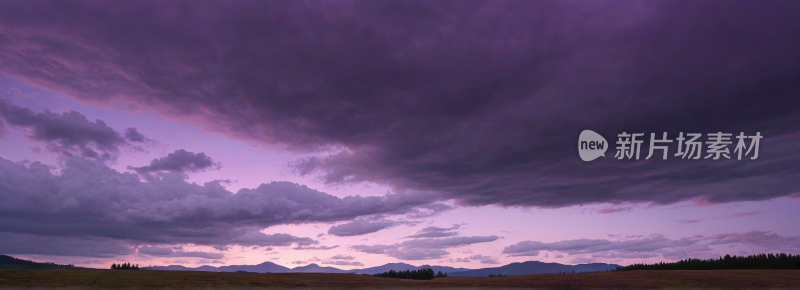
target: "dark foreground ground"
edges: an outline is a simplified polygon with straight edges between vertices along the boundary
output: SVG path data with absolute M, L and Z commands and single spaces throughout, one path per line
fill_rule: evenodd
M 490 286 L 495 287 L 580 288 L 651 288 L 674 287 L 703 288 L 800 288 L 800 270 L 741 270 L 671 271 L 648 270 L 621 272 L 581 273 L 577 274 L 550 274 L 503 277 L 460 277 L 438 278 L 431 280 L 411 280 L 373 277 L 354 274 L 292 273 L 265 274 L 181 271 L 86 270 L 0 270 L 0 286 L 47 287 L 64 287 L 79 286 L 102 287 L 238 287 L 245 286 L 268 287 L 273 286 L 284 287 L 460 287 Z

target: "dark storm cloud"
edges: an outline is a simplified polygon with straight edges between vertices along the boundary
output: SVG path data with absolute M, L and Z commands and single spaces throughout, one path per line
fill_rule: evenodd
M 197 153 L 189 152 L 183 149 L 179 149 L 171 153 L 170 153 L 165 157 L 154 159 L 151 161 L 149 165 L 140 167 L 132 167 L 130 166 L 127 168 L 132 169 L 141 174 L 164 171 L 179 172 L 189 173 L 190 172 L 199 172 L 209 170 L 220 169 L 220 163 L 215 162 L 208 156 L 203 153 Z
M 194 121 L 208 129 L 233 137 L 284 145 L 292 151 L 342 148 L 340 152 L 309 157 L 293 164 L 299 174 L 315 174 L 330 183 L 373 181 L 400 188 L 433 192 L 466 205 L 538 206 L 555 207 L 598 202 L 654 202 L 662 205 L 697 198 L 711 203 L 768 199 L 795 193 L 800 186 L 797 149 L 800 138 L 800 52 L 800 22 L 796 21 L 797 1 L 520 1 L 134 1 L 20 1 L 0 3 L 0 73 L 89 102 L 107 104 L 118 101 L 152 109 L 169 118 Z M 679 160 L 621 161 L 607 157 L 588 164 L 577 159 L 576 136 L 586 128 L 597 131 L 613 142 L 619 132 L 667 133 L 674 139 L 678 132 L 762 132 L 760 159 L 743 161 Z
M 402 224 L 402 223 L 395 221 L 380 221 L 372 222 L 364 220 L 355 220 L 353 221 L 332 227 L 328 230 L 328 234 L 339 236 L 355 236 L 367 234 L 376 232 L 383 229 Z
M 352 196 L 340 198 L 289 182 L 274 182 L 250 189 L 241 189 L 235 194 L 225 189 L 217 182 L 208 182 L 202 185 L 187 182 L 182 174 L 168 172 L 142 182 L 137 174 L 117 172 L 100 162 L 77 158 L 67 159 L 60 175 L 53 175 L 48 167 L 36 161 L 27 165 L 0 158 L 0 235 L 11 238 L 0 239 L 0 248 L 17 253 L 25 252 L 34 254 L 79 255 L 84 247 L 88 256 L 109 255 L 126 252 L 130 245 L 179 245 L 188 243 L 222 248 L 229 245 L 252 246 L 296 246 L 302 248 L 326 249 L 313 239 L 285 234 L 264 234 L 259 230 L 273 225 L 308 222 L 332 222 L 379 214 L 401 214 L 409 212 L 416 206 L 430 202 L 428 195 L 401 191 L 383 196 L 360 197 Z M 50 246 L 60 240 L 65 240 L 64 245 L 73 245 L 85 241 L 86 245 L 75 250 L 65 246 Z M 92 253 L 93 246 L 109 248 Z
M 42 113 L 36 113 L 29 109 L 16 106 L 0 98 L 0 116 L 11 126 L 29 129 L 28 138 L 35 141 L 45 142 L 47 150 L 62 154 L 67 157 L 78 156 L 99 160 L 113 160 L 118 156 L 120 147 L 131 145 L 121 134 L 99 119 L 94 122 L 89 121 L 85 116 L 78 112 L 74 111 L 59 114 L 46 110 Z M 139 136 L 144 137 L 133 128 L 129 128 L 126 133 L 135 132 Z M 2 126 L 0 126 L 0 133 L 3 133 Z M 139 149 L 141 148 L 131 146 L 131 148 Z

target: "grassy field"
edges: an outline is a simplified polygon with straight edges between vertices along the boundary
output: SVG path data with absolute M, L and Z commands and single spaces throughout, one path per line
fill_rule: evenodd
M 223 273 L 219 272 L 120 270 L 0 270 L 0 286 L 49 287 L 87 286 L 94 287 L 239 287 L 243 286 L 314 287 L 460 287 L 483 286 L 503 287 L 608 288 L 613 287 L 636 288 L 682 287 L 705 288 L 721 288 L 800 287 L 800 270 L 741 270 L 671 271 L 646 270 L 642 271 L 530 275 L 492 278 L 484 277 L 458 277 L 438 278 L 431 280 L 410 280 L 374 277 L 351 274 L 294 273 L 259 274 L 255 273 Z

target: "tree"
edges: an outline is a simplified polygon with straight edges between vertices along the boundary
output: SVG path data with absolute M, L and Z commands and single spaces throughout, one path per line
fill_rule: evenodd
M 667 263 L 662 262 L 653 264 L 635 264 L 623 267 L 618 267 L 615 271 L 642 270 L 705 270 L 728 269 L 800 269 L 800 255 L 795 255 L 782 253 L 776 254 L 768 253 L 770 254 L 760 254 L 745 256 L 731 256 L 729 255 L 721 256 L 717 259 L 701 260 L 703 259 L 689 259 L 681 260 L 677 262 Z
M 382 273 L 375 274 L 372 276 L 381 277 L 395 278 L 406 279 L 415 279 L 426 280 L 435 278 L 437 276 L 431 268 L 422 268 L 424 269 L 414 270 L 396 271 L 392 269 L 389 271 Z

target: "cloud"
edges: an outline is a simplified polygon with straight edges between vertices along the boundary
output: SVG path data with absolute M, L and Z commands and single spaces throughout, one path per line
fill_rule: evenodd
M 240 190 L 235 195 L 216 182 L 208 182 L 202 185 L 187 182 L 181 174 L 166 173 L 142 182 L 137 174 L 117 172 L 100 162 L 79 158 L 69 158 L 58 176 L 54 175 L 48 166 L 35 162 L 26 165 L 0 158 L 0 213 L 0 234 L 17 234 L 43 236 L 41 245 L 36 239 L 13 245 L 14 252 L 52 252 L 78 253 L 64 247 L 43 247 L 51 239 L 65 239 L 65 243 L 77 243 L 85 239 L 88 245 L 109 245 L 109 253 L 101 249 L 94 250 L 100 254 L 85 252 L 90 256 L 125 252 L 117 244 L 93 242 L 111 240 L 134 244 L 155 245 L 168 245 L 193 244 L 219 247 L 232 245 L 249 246 L 295 246 L 311 250 L 320 243 L 307 237 L 298 237 L 287 234 L 264 234 L 259 230 L 274 225 L 305 222 L 333 222 L 378 214 L 404 214 L 419 205 L 431 202 L 424 196 L 414 192 L 400 191 L 382 196 L 349 196 L 340 198 L 290 182 L 274 182 Z M 320 246 L 316 249 L 334 248 Z
M 137 142 L 142 143 L 148 140 L 143 134 L 139 133 L 137 129 L 135 128 L 127 128 L 125 132 L 125 137 L 131 142 Z
M 361 252 L 373 254 L 383 254 L 402 260 L 417 260 L 434 259 L 443 258 L 450 253 L 441 249 L 429 249 L 407 248 L 400 245 L 356 245 L 351 248 Z
M 631 252 L 640 251 L 652 252 L 669 247 L 675 246 L 674 241 L 668 239 L 664 236 L 655 234 L 644 238 L 619 241 L 613 241 L 601 239 L 584 239 L 568 240 L 550 243 L 544 243 L 536 241 L 524 241 L 504 248 L 503 253 L 513 256 L 538 256 L 541 251 L 559 251 L 573 255 L 577 254 L 592 253 L 613 250 L 623 250 Z
M 0 115 L 10 126 L 28 129 L 27 138 L 34 141 L 44 142 L 48 151 L 61 154 L 66 157 L 77 156 L 104 161 L 113 160 L 119 155 L 120 147 L 128 147 L 132 149 L 141 150 L 141 148 L 132 145 L 118 132 L 99 119 L 92 122 L 79 112 L 73 111 L 59 114 L 46 110 L 42 113 L 35 113 L 30 109 L 18 107 L 0 99 Z M 143 138 L 144 137 L 133 128 L 129 128 L 127 132 L 134 132 Z
M 413 219 L 427 218 L 432 217 L 437 215 L 454 209 L 454 207 L 445 203 L 437 202 L 438 203 L 433 203 L 425 205 L 418 207 L 413 211 L 407 215 L 408 218 Z
M 66 237 L 39 235 L 22 233 L 4 232 L 0 231 L 0 248 L 4 254 L 11 255 L 45 255 L 60 256 L 83 257 L 106 258 L 130 254 L 134 254 L 134 247 L 123 241 L 108 238 Z
M 748 216 L 757 215 L 762 213 L 762 211 L 748 211 L 750 212 L 745 212 L 730 214 L 720 217 L 716 217 L 701 219 L 685 219 L 679 220 L 673 223 L 667 225 L 680 225 L 697 223 L 708 220 L 713 220 L 726 219 L 742 217 Z
M 171 153 L 170 153 L 165 157 L 153 159 L 148 166 L 134 167 L 129 166 L 128 169 L 132 169 L 141 174 L 164 171 L 189 173 L 190 172 L 199 172 L 209 170 L 217 170 L 221 167 L 220 163 L 216 163 L 208 156 L 203 153 L 197 153 L 189 152 L 183 149 L 179 149 Z
M 388 228 L 394 226 L 401 224 L 395 221 L 383 221 L 371 222 L 363 220 L 355 220 L 353 221 L 332 227 L 328 230 L 328 234 L 339 236 L 355 236 L 367 234 L 376 232 L 380 230 Z
M 667 259 L 684 259 L 682 258 L 712 256 L 713 245 L 729 245 L 740 244 L 754 246 L 771 251 L 777 250 L 788 252 L 794 252 L 800 250 L 800 236 L 781 236 L 777 234 L 763 231 L 751 231 L 742 234 L 734 233 L 720 234 L 707 237 L 700 235 L 675 239 L 670 239 L 660 234 L 652 234 L 647 236 L 616 240 L 594 239 L 579 239 L 548 243 L 533 241 L 524 241 L 504 248 L 503 253 L 512 256 L 537 256 L 542 251 L 557 251 L 571 255 L 591 255 L 578 257 L 582 259 L 594 259 L 601 258 L 605 260 L 612 259 L 650 258 L 660 255 Z
M 322 264 L 331 265 L 350 266 L 364 266 L 364 264 L 360 262 L 354 261 L 349 261 L 337 260 L 335 261 L 328 261 L 322 262 Z
M 328 250 L 340 247 L 337 245 L 333 245 L 335 246 L 299 246 L 292 248 L 295 250 Z
M 144 254 L 152 256 L 167 257 L 193 257 L 209 259 L 220 259 L 224 258 L 224 254 L 220 253 L 203 252 L 195 251 L 186 252 L 184 251 L 173 251 L 173 249 L 169 247 L 165 247 L 143 246 L 138 249 L 139 254 Z
M 418 239 L 405 241 L 401 243 L 389 245 L 358 245 L 352 246 L 353 249 L 361 252 L 373 254 L 383 254 L 403 260 L 414 260 L 435 259 L 442 258 L 450 253 L 443 249 L 480 243 L 491 242 L 497 240 L 498 236 L 471 236 L 469 237 L 455 237 L 440 239 Z
M 800 236 L 781 236 L 777 234 L 766 231 L 752 231 L 740 234 L 720 234 L 710 237 L 711 245 L 722 244 L 740 243 L 742 244 L 758 246 L 771 249 L 782 250 L 788 252 L 795 252 L 800 250 Z
M 351 260 L 355 259 L 355 258 L 349 255 L 346 255 L 338 254 L 332 257 L 331 258 L 331 259 L 336 260 Z
M 316 176 L 329 184 L 375 182 L 398 188 L 430 193 L 431 200 L 455 199 L 457 205 L 482 205 L 559 207 L 592 203 L 647 203 L 666 204 L 697 199 L 713 203 L 770 199 L 796 193 L 798 173 L 796 145 L 800 138 L 800 106 L 798 78 L 800 43 L 785 40 L 800 38 L 800 25 L 789 11 L 800 9 L 797 1 L 593 1 L 588 5 L 557 1 L 472 1 L 233 2 L 199 1 L 74 2 L 48 1 L 7 2 L 0 4 L 1 74 L 102 107 L 121 102 L 138 109 L 150 109 L 172 120 L 183 120 L 227 136 L 280 147 L 292 152 L 335 152 L 313 155 L 293 163 L 297 174 Z M 760 132 L 763 136 L 759 160 L 619 160 L 608 157 L 589 164 L 579 161 L 573 145 L 579 132 L 590 127 L 611 141 L 621 132 L 666 133 L 671 140 L 680 132 Z
M 458 229 L 461 225 L 455 224 L 449 228 L 431 227 L 427 227 L 420 230 L 417 234 L 409 236 L 403 238 L 428 238 L 447 237 L 456 236 L 459 234 L 456 232 L 449 232 L 447 231 Z
M 478 260 L 483 264 L 499 264 L 500 262 L 494 257 L 485 256 L 478 254 L 480 255 L 474 255 L 469 257 L 469 259 Z
M 430 238 L 445 237 L 449 237 L 456 236 L 459 234 L 456 232 L 429 232 L 425 233 L 421 233 L 404 237 L 405 238 Z
M 461 225 L 459 224 L 453 224 L 453 226 L 448 228 L 436 227 L 432 227 L 434 226 L 424 228 L 419 231 L 419 233 L 441 232 L 445 232 L 447 231 L 459 229 Z

